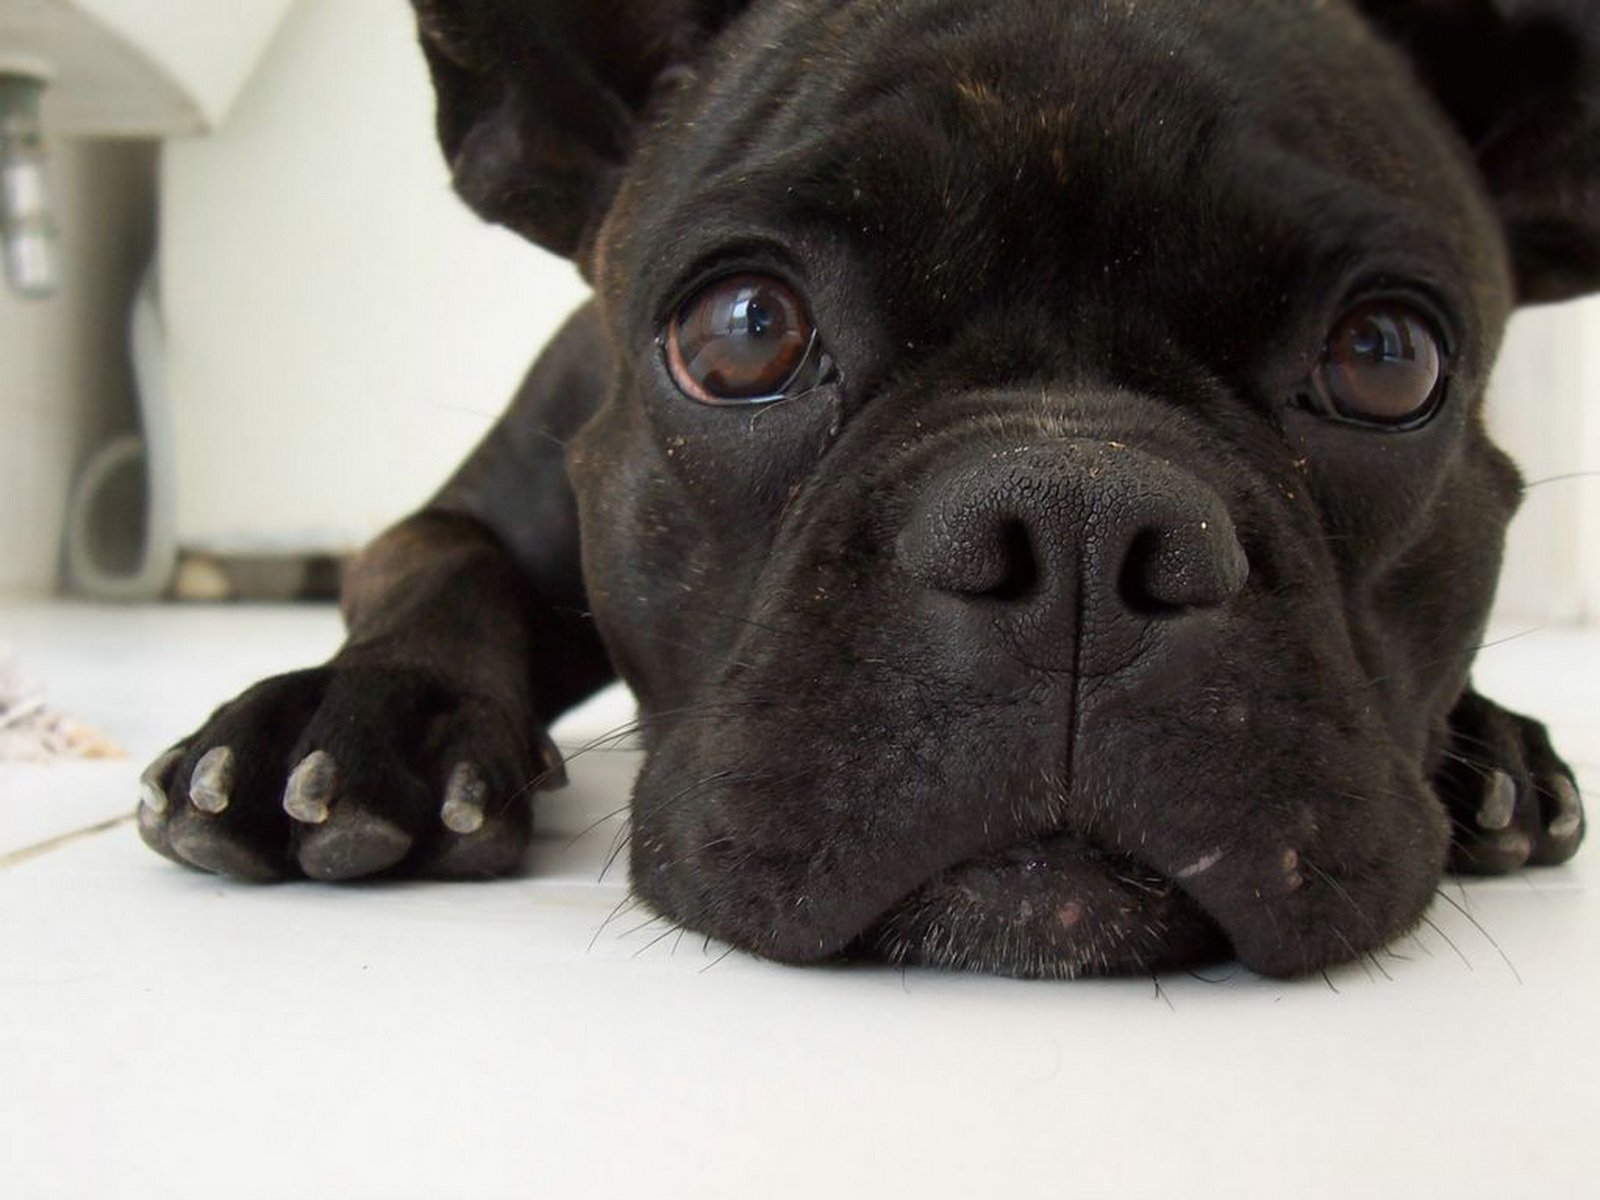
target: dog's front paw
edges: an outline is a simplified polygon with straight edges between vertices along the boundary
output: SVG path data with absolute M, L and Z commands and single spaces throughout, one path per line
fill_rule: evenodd
M 1435 785 L 1449 810 L 1453 828 L 1450 867 L 1457 872 L 1500 875 L 1530 864 L 1559 864 L 1573 857 L 1586 829 L 1582 803 L 1573 772 L 1553 751 L 1544 725 L 1506 710 L 1469 691 L 1450 715 L 1451 743 Z
M 530 715 L 454 687 L 432 672 L 409 668 L 331 666 L 270 678 L 219 709 L 197 733 L 153 762 L 142 778 L 138 828 L 148 845 L 176 861 L 211 872 L 260 881 L 299 876 L 338 881 L 386 872 L 456 877 L 504 874 L 519 866 L 531 834 L 530 794 L 563 781 L 559 755 Z

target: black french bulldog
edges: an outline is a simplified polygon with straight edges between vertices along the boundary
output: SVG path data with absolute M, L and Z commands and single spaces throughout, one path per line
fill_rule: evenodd
M 1479 698 L 1467 684 L 1521 484 L 1481 425 L 1483 388 L 1510 308 L 1600 289 L 1600 4 L 1554 0 L 672 0 L 416 0 L 445 152 L 470 206 L 579 264 L 596 291 L 535 366 L 509 412 L 443 493 L 360 555 L 345 581 L 349 642 L 327 666 L 267 680 L 227 706 L 147 774 L 139 824 L 148 844 L 182 863 L 242 878 L 497 874 L 517 870 L 530 835 L 529 793 L 563 778 L 546 725 L 617 675 L 637 692 L 647 757 L 632 800 L 632 887 L 666 917 L 773 959 L 802 963 L 846 954 L 1031 975 L 1145 971 L 1232 954 L 1261 973 L 1301 973 L 1378 948 L 1418 922 L 1446 867 L 1490 873 L 1567 860 L 1584 834 L 1579 791 L 1539 725 Z

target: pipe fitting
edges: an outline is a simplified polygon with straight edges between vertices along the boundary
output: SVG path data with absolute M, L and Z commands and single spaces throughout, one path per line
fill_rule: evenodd
M 46 83 L 41 77 L 0 72 L 0 232 L 6 276 L 13 291 L 26 298 L 44 298 L 54 294 L 58 280 L 55 228 L 46 171 L 46 158 L 39 106 Z

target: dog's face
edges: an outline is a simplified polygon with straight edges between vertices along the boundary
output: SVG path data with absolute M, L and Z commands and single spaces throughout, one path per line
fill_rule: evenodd
M 1519 481 L 1481 428 L 1483 386 L 1512 302 L 1578 291 L 1570 256 L 1529 250 L 1448 108 L 1424 87 L 1429 33 L 1402 4 L 1386 36 L 1352 5 L 768 0 L 750 5 L 652 6 L 649 30 L 568 35 L 611 68 L 616 113 L 588 109 L 594 129 L 508 136 L 449 89 L 471 49 L 436 21 L 430 46 L 463 192 L 484 210 L 581 259 L 591 273 L 616 358 L 613 395 L 571 448 L 591 606 L 620 671 L 640 696 L 648 756 L 633 802 L 634 887 L 666 914 L 772 957 L 806 961 L 861 947 L 901 957 L 1032 973 L 1175 963 L 1228 948 L 1268 972 L 1306 969 L 1384 942 L 1417 920 L 1441 874 L 1450 831 L 1429 783 L 1484 622 Z M 540 111 L 577 106 L 559 70 Z

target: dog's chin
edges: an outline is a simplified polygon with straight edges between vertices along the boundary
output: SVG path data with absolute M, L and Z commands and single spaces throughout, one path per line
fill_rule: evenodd
M 1070 835 L 1059 834 L 961 863 L 938 874 L 876 921 L 849 949 L 852 957 L 1029 978 L 1060 978 L 1152 972 L 1217 962 L 1232 957 L 1230 942 L 1211 918 L 1175 883 L 1120 855 L 1104 851 Z

